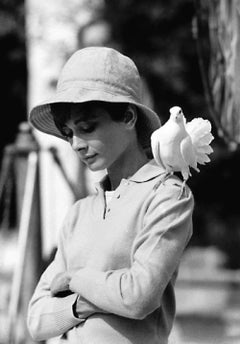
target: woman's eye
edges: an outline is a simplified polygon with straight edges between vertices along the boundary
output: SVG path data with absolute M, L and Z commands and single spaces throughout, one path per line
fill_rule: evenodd
M 80 132 L 86 133 L 90 133 L 94 131 L 96 127 L 96 125 L 94 124 L 90 124 L 88 125 L 83 125 L 79 128 L 80 130 Z
M 71 129 L 63 127 L 61 130 L 62 135 L 67 138 L 67 139 L 72 138 L 73 134 Z

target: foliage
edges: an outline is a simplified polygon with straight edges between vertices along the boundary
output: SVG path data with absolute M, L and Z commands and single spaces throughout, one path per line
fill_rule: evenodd
M 10 143 L 14 140 L 17 130 L 18 124 L 26 118 L 26 82 L 27 78 L 25 36 L 25 32 L 24 1 L 8 0 L 2 0 L 0 4 L 0 69 L 1 81 L 0 86 L 1 108 L 1 117 L 6 129 L 1 131 L 0 142 L 0 156 L 2 155 L 2 151 L 6 144 Z
M 154 100 L 155 108 L 164 123 L 169 115 L 169 108 L 174 105 L 181 105 L 184 109 L 187 116 L 195 116 L 194 111 L 198 111 L 202 115 L 207 117 L 206 105 L 202 90 L 202 83 L 198 65 L 198 60 L 195 42 L 192 33 L 192 23 L 195 9 L 192 1 L 186 0 L 178 2 L 174 1 L 160 1 L 152 0 L 148 1 L 140 0 L 123 1 L 111 0 L 106 0 L 105 18 L 111 23 L 112 35 L 113 41 L 119 43 L 123 52 L 126 53 L 134 59 L 139 68 L 141 73 L 145 78 Z
M 226 254 L 226 266 L 233 269 L 240 268 L 239 258 L 240 238 L 240 219 L 238 198 L 240 191 L 239 175 L 240 173 L 240 156 L 239 151 L 230 152 L 225 148 L 220 149 L 216 147 L 215 155 L 212 162 L 201 169 L 199 174 L 193 174 L 193 177 L 189 180 L 189 184 L 194 192 L 195 203 L 194 220 L 194 235 L 190 244 L 204 246 L 213 246 L 217 247 Z
M 237 149 L 240 142 L 240 130 L 239 111 L 240 103 L 239 99 L 240 81 L 240 69 L 239 65 L 240 55 L 240 6 L 239 1 L 231 0 L 227 1 L 223 0 L 216 0 L 212 1 L 202 0 L 195 0 L 196 8 L 198 33 L 199 51 L 201 59 L 206 60 L 206 54 L 208 58 L 208 68 L 202 68 L 202 75 L 205 82 L 205 93 L 207 97 L 209 109 L 214 120 L 218 128 L 218 133 L 225 141 L 230 149 Z

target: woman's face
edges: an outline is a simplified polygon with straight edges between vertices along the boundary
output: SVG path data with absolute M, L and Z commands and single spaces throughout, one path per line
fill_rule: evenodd
M 92 109 L 90 113 L 85 114 L 80 112 L 78 107 L 72 104 L 70 118 L 62 129 L 62 131 L 70 143 L 73 149 L 77 153 L 80 158 L 92 171 L 96 171 L 110 168 L 115 162 L 121 162 L 121 159 L 127 154 L 128 148 L 131 142 L 132 133 L 125 121 L 113 121 L 107 111 L 100 106 L 97 106 Z

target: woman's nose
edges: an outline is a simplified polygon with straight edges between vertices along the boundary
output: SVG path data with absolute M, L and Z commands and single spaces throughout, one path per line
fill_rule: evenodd
M 72 142 L 72 149 L 76 151 L 85 150 L 87 147 L 87 143 L 86 141 L 82 139 L 77 136 L 73 135 Z

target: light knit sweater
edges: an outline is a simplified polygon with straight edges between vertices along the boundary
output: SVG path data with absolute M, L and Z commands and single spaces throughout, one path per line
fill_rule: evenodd
M 166 344 L 174 321 L 175 311 L 174 285 L 181 257 L 192 233 L 192 213 L 194 205 L 192 194 L 188 186 L 180 199 L 179 195 L 182 183 L 177 177 L 171 176 L 163 182 L 164 170 L 151 160 L 134 174 L 131 178 L 122 180 L 107 207 L 104 195 L 104 183 L 99 183 L 97 193 L 75 203 L 70 210 L 60 233 L 58 249 L 54 260 L 42 275 L 30 302 L 27 321 L 30 333 L 35 340 L 42 340 L 57 336 L 63 335 L 67 343 L 98 344 Z M 55 275 L 67 270 L 74 274 L 69 286 L 73 294 L 63 297 L 51 297 L 50 284 Z M 78 314 L 73 314 L 73 305 L 76 301 Z

